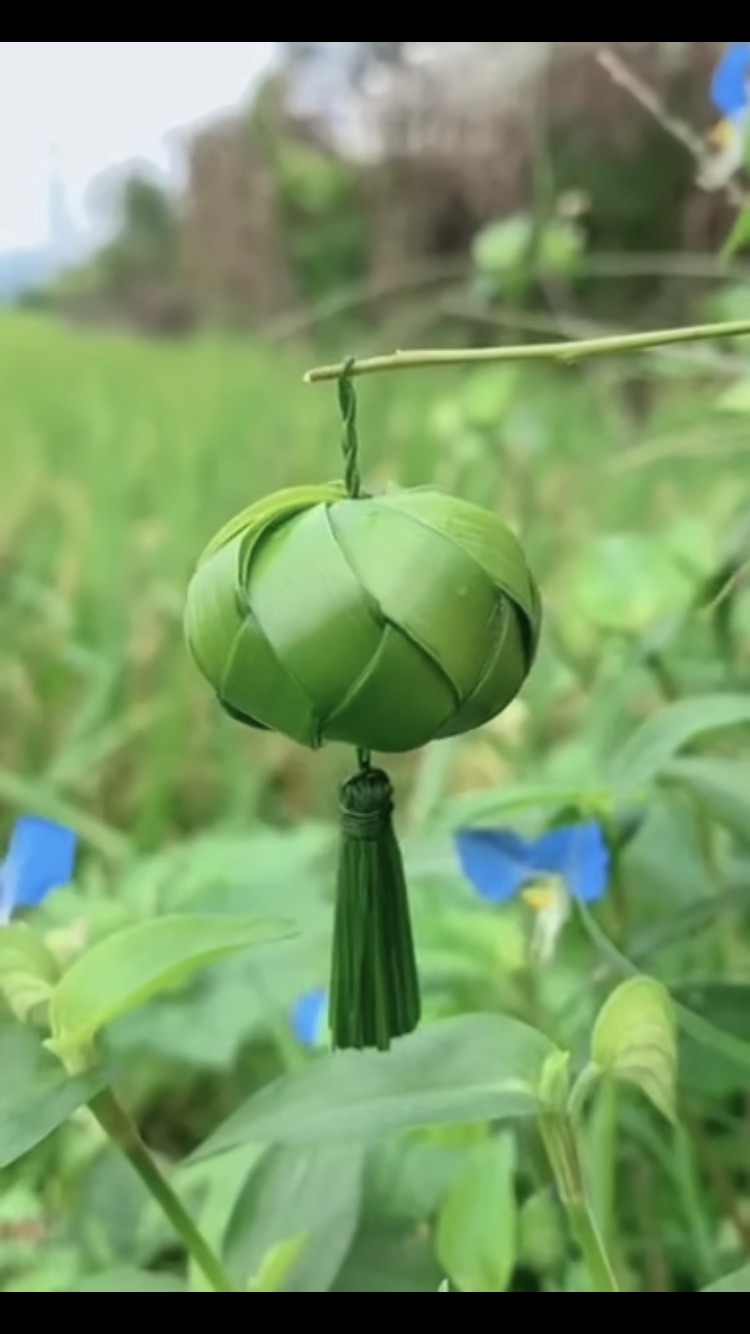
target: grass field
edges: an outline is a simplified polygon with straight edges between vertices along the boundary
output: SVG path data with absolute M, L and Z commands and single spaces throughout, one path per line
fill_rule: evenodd
M 352 762 L 344 750 L 308 755 L 280 738 L 245 732 L 224 718 L 186 655 L 182 634 L 182 602 L 193 563 L 208 538 L 230 515 L 274 488 L 341 474 L 336 388 L 303 385 L 304 353 L 219 339 L 169 346 L 98 331 L 72 331 L 32 317 L 5 316 L 0 325 L 0 844 L 16 813 L 30 810 L 72 823 L 84 841 L 79 888 L 50 904 L 45 923 L 74 942 L 75 931 L 105 932 L 119 915 L 135 917 L 236 882 L 249 856 L 256 876 L 254 900 L 288 898 L 293 913 L 320 889 L 320 856 L 336 806 L 336 783 Z M 521 702 L 480 735 L 393 764 L 406 836 L 448 797 L 477 801 L 525 784 L 563 784 L 585 791 L 638 723 L 678 698 L 746 688 L 750 667 L 747 594 L 732 588 L 740 631 L 730 659 L 717 656 L 715 606 L 695 607 L 698 592 L 721 565 L 727 541 L 750 505 L 750 402 L 741 354 L 714 367 L 690 355 L 652 359 L 638 371 L 621 363 L 568 370 L 429 372 L 366 381 L 359 392 L 363 457 L 370 486 L 436 484 L 496 509 L 519 531 L 545 593 L 544 649 Z M 161 1002 L 123 1032 L 117 1051 L 129 1064 L 126 1085 L 154 1141 L 169 1155 L 189 1149 L 246 1090 L 297 1057 L 278 1004 L 265 1007 L 231 968 L 189 1003 Z M 626 1183 L 618 1244 L 636 1286 L 709 1280 L 737 1251 L 725 1229 L 748 1212 L 746 1172 L 729 1153 L 717 1199 L 706 1163 L 656 1137 L 671 1181 L 663 1180 L 643 1144 L 656 1132 L 644 1118 L 616 1171 L 633 1166 L 668 1221 L 653 1268 L 638 1250 L 640 1198 Z M 11 1290 L 55 1290 L 92 1265 L 161 1254 L 162 1233 L 135 1247 L 103 1206 L 101 1255 L 81 1221 L 93 1193 L 121 1180 L 110 1162 L 101 1180 L 89 1176 L 101 1145 L 76 1127 L 14 1174 L 9 1198 L 35 1211 L 51 1235 L 47 1258 L 4 1257 L 0 1225 L 0 1271 Z M 688 910 L 706 886 L 676 826 L 656 823 L 629 900 L 615 902 L 608 922 L 622 944 Z M 666 961 L 677 980 L 747 981 L 749 948 L 718 907 L 706 937 Z M 453 948 L 475 959 L 477 978 L 461 977 L 447 1011 L 497 1005 L 495 970 L 514 941 L 466 944 L 472 930 L 450 913 Z M 310 908 L 311 952 L 291 965 L 283 1001 L 320 979 L 328 937 Z M 367 1237 L 344 1290 L 362 1290 L 381 1265 Z M 578 967 L 568 960 L 550 991 L 553 1010 Z M 404 1290 L 436 1290 L 430 1260 Z M 731 1088 L 734 1135 L 746 1111 Z M 429 946 L 442 959 L 447 948 L 439 932 Z
M 182 598 L 193 563 L 208 537 L 231 514 L 275 487 L 339 476 L 339 431 L 334 390 L 302 385 L 302 357 L 226 341 L 162 347 L 100 332 L 73 333 L 27 318 L 0 323 L 0 569 L 2 580 L 0 791 L 10 802 L 68 800 L 100 824 L 99 847 L 118 846 L 104 831 L 113 829 L 142 847 L 221 819 L 241 822 L 256 811 L 298 769 L 286 798 L 306 804 L 305 759 L 274 740 L 244 735 L 224 722 L 184 653 L 181 631 Z M 364 461 L 371 483 L 439 484 L 494 506 L 521 530 L 555 613 L 565 625 L 570 578 L 596 577 L 597 556 L 588 548 L 597 535 L 628 530 L 673 540 L 686 556 L 709 562 L 738 503 L 738 471 L 746 462 L 745 420 L 712 414 L 713 385 L 697 393 L 685 375 L 667 383 L 657 410 L 643 425 L 635 421 L 620 383 L 621 367 L 588 373 L 481 373 L 468 381 L 441 371 L 380 379 L 361 390 Z M 577 593 L 570 618 L 580 630 Z

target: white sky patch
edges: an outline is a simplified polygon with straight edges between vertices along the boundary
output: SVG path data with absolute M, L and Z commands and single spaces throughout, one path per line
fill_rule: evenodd
M 272 58 L 274 43 L 225 42 L 3 42 L 0 51 L 0 250 L 40 246 L 49 240 L 48 202 L 51 165 L 56 157 L 75 222 L 86 225 L 86 192 L 94 179 L 109 168 L 134 159 L 152 163 L 158 168 L 170 170 L 174 156 L 173 132 L 202 121 L 244 102 L 258 74 Z

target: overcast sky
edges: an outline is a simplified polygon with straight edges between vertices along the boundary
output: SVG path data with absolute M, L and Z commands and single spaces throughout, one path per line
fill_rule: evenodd
M 129 159 L 146 159 L 166 168 L 170 163 L 169 133 L 240 102 L 272 52 L 273 43 L 223 42 L 5 42 L 0 43 L 0 250 L 38 245 L 48 240 L 47 201 L 50 155 L 57 146 L 61 171 L 70 192 L 70 202 L 78 221 L 83 221 L 85 189 L 100 172 Z

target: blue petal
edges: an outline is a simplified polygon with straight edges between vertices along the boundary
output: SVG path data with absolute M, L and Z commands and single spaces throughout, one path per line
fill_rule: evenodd
M 533 848 L 534 869 L 538 874 L 561 876 L 565 881 L 570 895 L 584 904 L 597 903 L 607 892 L 610 869 L 610 853 L 600 826 L 596 823 L 587 823 L 553 830 L 537 841 Z
M 292 1014 L 292 1024 L 296 1035 L 302 1044 L 309 1047 L 314 1047 L 318 1045 L 322 1038 L 328 1010 L 328 996 L 326 990 L 320 990 L 305 995 L 297 1003 Z
M 12 908 L 32 908 L 41 904 L 50 892 L 69 883 L 74 872 L 77 838 L 74 832 L 60 825 L 34 817 L 23 817 L 16 822 L 12 832 L 8 854 L 3 870 L 7 885 L 6 893 L 12 898 Z
M 7 873 L 5 863 L 0 863 L 0 926 L 7 925 L 11 918 L 13 907 L 13 897 L 12 886 L 10 877 Z
M 750 103 L 750 43 L 745 42 L 732 44 L 725 54 L 714 74 L 711 85 L 711 100 L 716 109 L 725 117 L 731 119 Z
M 507 902 L 515 897 L 533 873 L 532 848 L 523 838 L 509 831 L 485 831 L 464 832 L 458 835 L 456 840 L 457 848 L 463 872 L 481 896 L 490 902 L 499 903 Z

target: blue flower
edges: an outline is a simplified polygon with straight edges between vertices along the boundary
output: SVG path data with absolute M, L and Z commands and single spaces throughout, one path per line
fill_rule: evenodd
M 746 145 L 750 123 L 750 43 L 733 43 L 727 49 L 713 76 L 710 92 L 712 103 L 722 118 L 707 136 L 712 153 L 703 165 L 699 181 L 705 189 L 713 190 L 725 187 L 742 168 L 746 158 Z
M 328 993 L 324 990 L 318 990 L 301 997 L 294 1008 L 292 1016 L 292 1025 L 295 1033 L 302 1045 L 313 1048 L 322 1044 L 328 1015 Z
M 712 102 L 717 111 L 728 121 L 732 121 L 746 111 L 750 103 L 750 42 L 738 42 L 730 44 L 713 76 L 710 93 Z
M 555 829 L 535 840 L 527 840 L 512 831 L 469 831 L 457 835 L 458 854 L 464 873 L 483 899 L 494 904 L 504 904 L 519 896 L 536 913 L 536 924 L 531 945 L 532 960 L 546 964 L 554 955 L 557 942 L 570 914 L 570 905 L 573 900 L 589 905 L 598 902 L 607 892 L 610 868 L 610 853 L 600 826 L 596 823 L 582 823 Z
M 586 904 L 595 904 L 607 893 L 611 857 L 602 831 L 598 823 L 585 823 L 555 829 L 535 840 L 526 840 L 512 831 L 471 831 L 458 834 L 457 844 L 462 870 L 483 898 L 492 903 L 506 903 L 520 895 L 541 912 L 551 901 L 562 885 L 568 897 Z
M 69 883 L 74 871 L 77 843 L 77 837 L 73 831 L 52 822 L 34 817 L 21 817 L 12 830 L 7 856 L 0 866 L 0 926 L 7 924 L 16 910 L 38 907 L 52 891 Z

